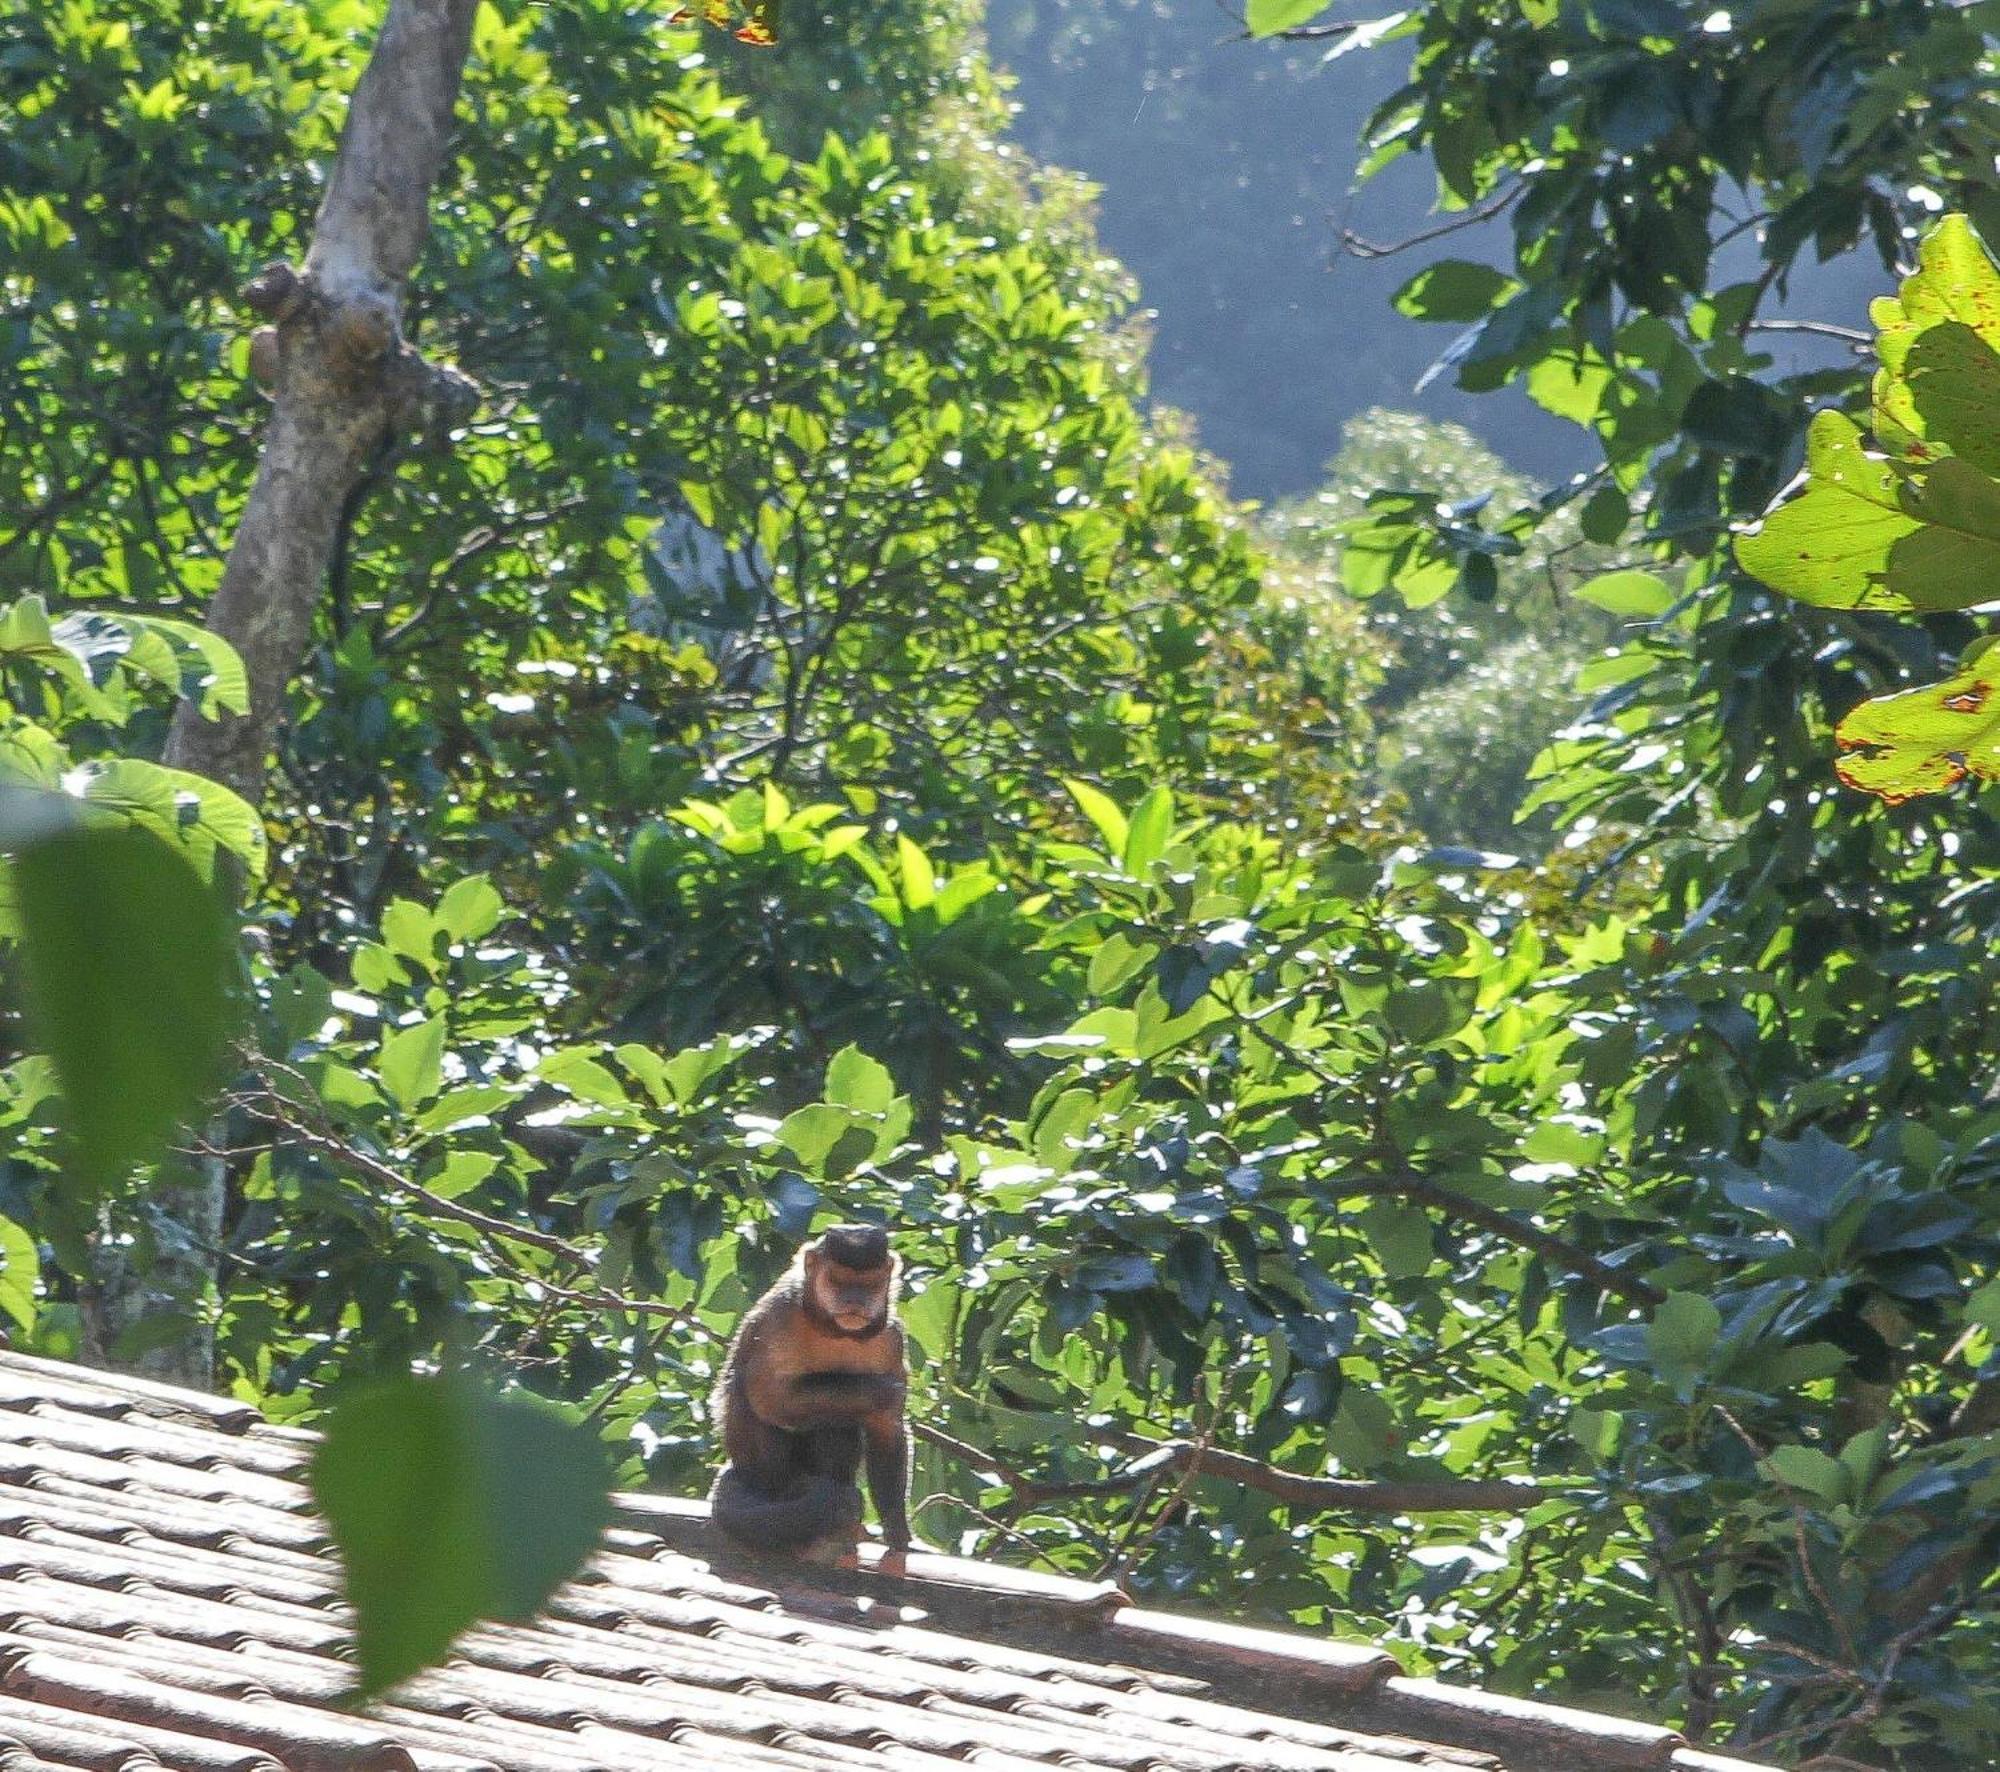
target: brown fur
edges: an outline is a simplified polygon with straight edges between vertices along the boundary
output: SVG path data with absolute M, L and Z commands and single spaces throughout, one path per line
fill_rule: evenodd
M 838 1537 L 852 1543 L 859 1530 L 862 1506 L 855 1477 L 864 1463 L 886 1543 L 899 1550 L 910 1544 L 907 1508 L 909 1437 L 905 1413 L 906 1355 L 904 1332 L 892 1313 L 900 1267 L 879 1227 L 838 1225 L 802 1248 L 792 1267 L 745 1315 L 732 1341 L 718 1385 L 718 1411 L 726 1459 L 711 1493 L 712 1514 L 719 1528 L 754 1550 L 800 1551 Z

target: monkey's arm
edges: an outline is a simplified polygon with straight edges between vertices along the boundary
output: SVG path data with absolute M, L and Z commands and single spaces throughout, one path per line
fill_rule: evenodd
M 796 1372 L 784 1370 L 777 1360 L 750 1370 L 744 1377 L 750 1408 L 756 1417 L 773 1426 L 794 1431 L 841 1422 L 858 1422 L 882 1411 L 901 1410 L 906 1384 L 900 1373 L 835 1371 Z
M 865 1460 L 869 1490 L 879 1517 L 885 1544 L 892 1550 L 908 1550 L 912 1541 L 908 1517 L 908 1487 L 911 1441 L 906 1417 L 900 1402 L 894 1410 L 870 1418 L 864 1425 L 866 1440 Z
M 892 1413 L 900 1420 L 906 1394 L 906 1379 L 899 1373 L 822 1372 L 799 1374 L 792 1382 L 793 1405 L 813 1426 L 851 1420 L 865 1423 L 872 1417 Z

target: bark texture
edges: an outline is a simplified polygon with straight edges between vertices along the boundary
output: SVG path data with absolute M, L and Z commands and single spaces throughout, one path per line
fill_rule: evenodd
M 187 703 L 176 710 L 165 761 L 219 781 L 260 804 L 268 761 L 327 575 L 342 505 L 373 450 L 385 437 L 423 429 L 440 434 L 471 416 L 477 390 L 452 368 L 430 365 L 402 339 L 398 319 L 405 287 L 428 231 L 431 194 L 447 151 L 478 0 L 391 0 L 378 41 L 356 88 L 303 268 L 268 266 L 245 291 L 245 304 L 268 322 L 253 342 L 253 370 L 274 401 L 264 452 L 206 625 L 241 654 L 251 690 L 248 714 L 204 721 Z M 129 1330 L 149 1314 L 196 1311 L 214 1283 L 226 1177 L 216 1163 L 190 1183 L 161 1188 L 147 1202 L 156 1226 L 150 1261 L 107 1235 L 96 1248 L 94 1284 L 87 1289 L 85 1343 L 92 1357 L 111 1364 Z M 213 1336 L 205 1327 L 123 1363 L 147 1376 L 201 1388 L 213 1383 Z

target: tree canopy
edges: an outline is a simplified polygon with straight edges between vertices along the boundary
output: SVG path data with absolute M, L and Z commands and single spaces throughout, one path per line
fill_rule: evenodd
M 436 366 L 440 400 L 385 418 L 343 486 L 298 665 L 274 688 L 215 618 L 273 414 L 298 398 L 289 260 L 305 264 L 382 8 L 332 0 L 0 4 L 0 219 L 9 259 L 0 489 L 4 931 L 22 976 L 0 1077 L 0 1306 L 22 1346 L 140 1363 L 212 1341 L 215 1381 L 280 1418 L 332 1423 L 316 1481 L 347 1562 L 371 1691 L 433 1658 L 470 1617 L 530 1611 L 589 1544 L 606 1474 L 693 1494 L 712 1466 L 709 1396 L 730 1324 L 819 1222 L 884 1222 L 909 1268 L 920 1534 L 1222 1610 L 1398 1645 L 1412 1665 L 1674 1720 L 1696 1739 L 1783 1759 L 1976 1765 L 2000 1748 L 1994 1501 L 2000 1494 L 2000 933 L 1989 670 L 1978 623 L 1996 538 L 1993 35 L 1978 8 L 1421 7 L 1365 28 L 1415 59 L 1372 127 L 1375 160 L 1428 155 L 1445 215 L 1506 214 L 1512 259 L 1427 265 L 1398 305 L 1459 329 L 1440 368 L 1474 393 L 1515 384 L 1590 440 L 1597 465 L 1541 492 L 1463 438 L 1371 419 L 1314 502 L 1246 512 L 1145 392 L 1140 336 L 1065 187 L 980 161 L 981 66 L 904 63 L 923 8 L 802 26 L 797 59 L 613 0 L 482 6 L 392 356 Z M 1881 253 L 1880 341 L 1822 330 L 1823 365 L 1775 366 L 1766 308 L 1804 249 Z M 224 783 L 180 767 L 171 735 L 241 717 L 257 691 L 281 706 L 267 772 Z M 90 1348 L 110 1258 L 155 1288 L 148 1312 Z M 1319 29 L 1301 5 L 1252 9 L 1256 30 Z

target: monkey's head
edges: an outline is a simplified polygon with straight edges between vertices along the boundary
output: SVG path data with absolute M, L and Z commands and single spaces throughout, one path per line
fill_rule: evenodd
M 843 1334 L 861 1336 L 878 1332 L 888 1318 L 900 1266 L 889 1246 L 887 1234 L 881 1227 L 855 1224 L 832 1227 L 801 1250 L 808 1308 Z

